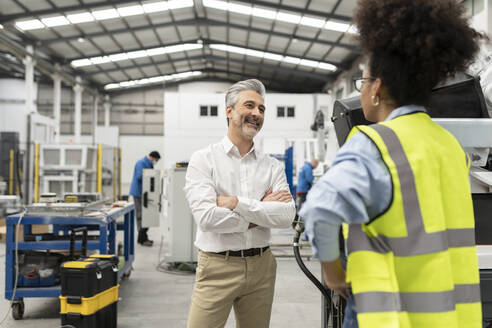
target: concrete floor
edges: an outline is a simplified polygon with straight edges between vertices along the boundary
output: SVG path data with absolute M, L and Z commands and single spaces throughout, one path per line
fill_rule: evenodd
M 134 269 L 129 280 L 122 281 L 120 288 L 120 300 L 118 304 L 118 328 L 138 327 L 143 328 L 163 327 L 170 328 L 181 328 L 186 327 L 186 322 L 194 280 L 194 275 L 178 275 L 160 272 L 155 269 L 159 260 L 160 236 L 158 231 L 152 234 L 152 228 L 150 236 L 155 241 L 155 245 L 151 248 L 136 246 L 136 259 L 134 263 Z M 321 327 L 321 295 L 311 282 L 306 278 L 299 268 L 294 258 L 277 258 L 278 263 L 275 298 L 272 311 L 271 328 Z M 27 298 L 25 302 L 25 314 L 23 320 L 14 321 L 9 313 L 7 320 L 0 327 L 56 328 L 61 326 L 59 316 L 59 303 L 57 299 Z M 272 243 L 291 243 L 292 230 L 285 231 L 277 230 L 272 233 Z M 5 256 L 5 246 L 0 244 L 0 291 L 4 292 Z M 320 269 L 318 261 L 305 261 L 306 265 L 316 276 L 320 277 Z M 8 300 L 1 300 L 0 305 L 0 323 L 9 308 Z M 275 254 L 292 255 L 291 247 L 277 247 L 273 249 Z M 235 327 L 233 311 L 226 325 L 227 328 Z

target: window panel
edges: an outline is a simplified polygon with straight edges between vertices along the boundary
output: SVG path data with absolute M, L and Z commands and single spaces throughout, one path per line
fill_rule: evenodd
M 208 106 L 200 106 L 200 116 L 208 116 Z

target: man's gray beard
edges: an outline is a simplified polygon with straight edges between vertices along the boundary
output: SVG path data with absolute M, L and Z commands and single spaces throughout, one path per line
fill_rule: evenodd
M 244 124 L 242 128 L 243 133 L 247 136 L 252 139 L 258 134 L 259 130 L 258 130 L 245 126 L 248 123 L 244 123 Z

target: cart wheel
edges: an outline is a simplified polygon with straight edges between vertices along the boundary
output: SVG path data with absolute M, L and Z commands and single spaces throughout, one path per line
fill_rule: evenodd
M 24 301 L 22 300 L 18 301 L 15 301 L 12 305 L 12 315 L 15 320 L 19 320 L 23 318 L 24 310 L 25 306 L 24 305 Z

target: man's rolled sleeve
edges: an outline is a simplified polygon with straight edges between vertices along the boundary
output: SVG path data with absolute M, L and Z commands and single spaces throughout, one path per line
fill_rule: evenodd
M 280 202 L 264 202 L 253 199 L 249 199 L 244 197 L 238 197 L 238 202 L 234 211 L 243 217 L 247 217 L 249 221 L 263 227 L 274 228 L 289 228 L 295 216 L 295 205 L 293 201 L 288 203 Z
M 312 246 L 313 252 L 313 256 L 323 262 L 330 262 L 335 260 L 340 257 L 339 244 L 339 232 L 340 226 L 335 224 L 327 223 L 329 222 L 318 221 L 317 223 L 306 225 L 306 232 L 308 236 Z M 313 221 L 309 221 L 310 223 Z

